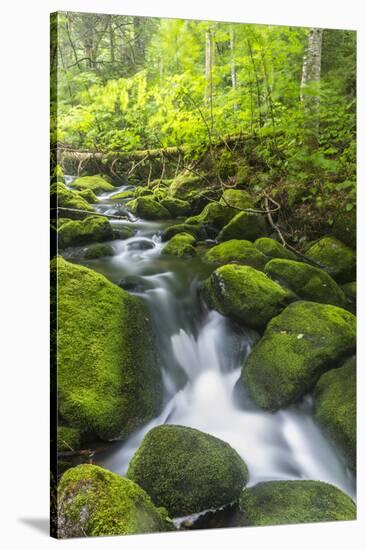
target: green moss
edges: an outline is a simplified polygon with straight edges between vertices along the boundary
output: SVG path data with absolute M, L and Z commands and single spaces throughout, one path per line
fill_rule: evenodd
M 55 273 L 57 267 L 58 295 L 53 295 L 53 300 L 57 299 L 58 313 L 58 403 L 61 416 L 70 427 L 79 429 L 81 433 L 106 439 L 125 437 L 156 415 L 160 409 L 162 386 L 160 370 L 156 362 L 150 319 L 143 303 L 107 280 L 106 278 L 90 269 L 72 264 L 59 257 L 51 262 L 51 273 Z
M 338 212 L 333 225 L 332 231 L 334 236 L 342 242 L 354 249 L 356 248 L 357 225 L 356 218 L 356 208 L 348 212 L 342 208 L 342 211 Z
M 79 196 L 86 200 L 89 204 L 94 204 L 98 203 L 98 199 L 94 192 L 92 190 L 88 189 L 84 189 L 84 190 L 78 192 Z
M 109 199 L 115 202 L 122 201 L 126 199 L 132 198 L 134 195 L 134 190 L 130 189 L 131 190 L 128 190 L 114 194 Z
M 127 477 L 133 480 L 146 490 L 156 505 L 165 507 L 172 517 L 182 516 L 202 511 L 209 508 L 216 508 L 237 500 L 248 479 L 248 473 L 246 465 L 237 453 L 225 442 L 210 435 L 192 428 L 172 425 L 163 425 L 150 430 L 132 459 L 128 470 Z
M 91 176 L 85 176 L 76 178 L 71 184 L 75 189 L 82 190 L 88 189 L 92 191 L 97 195 L 103 192 L 112 191 L 115 189 L 113 185 L 106 180 L 105 178 L 100 175 L 95 175 Z
M 229 206 L 242 209 L 254 208 L 254 202 L 251 196 L 248 192 L 242 190 L 236 189 L 226 189 L 223 193 L 220 199 L 219 203 L 225 206 Z
M 140 533 L 161 532 L 173 530 L 172 522 L 168 518 L 165 510 L 156 508 L 147 494 L 133 482 L 98 466 L 85 464 L 67 470 L 60 479 L 58 490 L 58 534 L 60 538 L 92 536 L 121 535 Z
M 341 286 L 346 296 L 347 304 L 347 306 L 346 306 L 348 310 L 355 314 L 356 313 L 357 305 L 357 284 L 354 280 L 353 282 L 347 283 Z
M 169 188 L 169 192 L 171 196 L 181 199 L 186 200 L 199 193 L 205 189 L 206 183 L 203 177 L 201 177 L 187 172 L 178 175 L 171 183 Z
M 196 253 L 194 246 L 196 242 L 196 240 L 194 236 L 188 233 L 178 233 L 170 239 L 170 240 L 165 246 L 162 251 L 162 254 L 167 255 L 172 255 L 180 257 L 190 256 L 194 256 Z
M 135 198 L 147 196 L 152 196 L 152 190 L 150 189 L 146 186 L 139 186 L 135 188 L 134 193 Z
M 64 175 L 63 170 L 60 164 L 57 164 L 51 174 L 51 183 L 58 182 L 64 182 Z
M 292 260 L 296 260 L 297 256 L 277 241 L 271 238 L 263 237 L 258 239 L 254 241 L 254 246 L 269 258 L 279 258 Z
M 78 192 L 69 190 L 62 182 L 58 182 L 51 185 L 50 192 L 50 201 L 52 209 L 61 208 L 67 208 L 71 209 L 84 210 L 86 215 L 90 212 L 94 212 L 94 210 L 84 197 L 81 196 Z M 66 211 L 68 216 L 74 218 L 79 218 L 84 216 L 79 213 Z
M 171 226 L 164 231 L 162 235 L 162 240 L 165 241 L 170 240 L 174 236 L 179 233 L 187 233 L 195 237 L 199 238 L 202 234 L 202 228 L 198 225 L 182 223 L 183 224 L 178 224 Z
M 257 269 L 263 269 L 268 259 L 261 252 L 256 249 L 250 241 L 233 239 L 220 244 L 213 247 L 205 254 L 204 259 L 207 263 L 217 266 L 219 266 L 232 263 L 248 265 Z
M 211 202 L 206 205 L 200 214 L 191 217 L 186 220 L 186 223 L 191 224 L 198 224 L 212 227 L 218 230 L 225 226 L 231 218 L 235 215 L 235 211 L 231 208 L 222 205 L 216 202 Z
M 346 457 L 351 468 L 356 470 L 356 360 L 353 358 L 347 361 L 342 367 L 331 370 L 321 376 L 315 388 L 314 395 L 314 411 L 315 417 L 320 424 L 338 446 Z
M 221 241 L 225 241 L 233 239 L 241 239 L 253 241 L 259 237 L 266 233 L 266 226 L 265 221 L 262 215 L 243 212 L 241 212 L 236 214 L 222 230 L 219 235 L 218 239 Z
M 306 252 L 306 255 L 311 259 L 321 264 L 327 271 L 331 275 L 339 282 L 344 283 L 352 281 L 355 279 L 356 264 L 356 255 L 351 249 L 333 237 L 324 237 L 311 246 Z
M 72 221 L 62 224 L 58 232 L 58 243 L 60 248 L 65 248 L 69 246 L 73 246 L 114 239 L 113 230 L 108 218 L 99 215 L 97 216 L 89 216 L 81 221 Z
M 98 243 L 88 247 L 84 255 L 85 259 L 94 259 L 107 256 L 112 256 L 114 255 L 114 251 L 112 247 L 111 246 L 107 244 Z
M 188 215 L 190 211 L 190 204 L 186 201 L 180 199 L 169 197 L 165 197 L 160 200 L 160 202 L 170 213 L 172 217 L 182 217 Z
M 66 452 L 75 451 L 80 449 L 80 434 L 78 430 L 74 428 L 66 427 L 62 426 L 58 426 L 57 431 L 57 448 L 58 452 Z
M 344 357 L 354 352 L 356 337 L 356 319 L 351 313 L 335 306 L 309 302 L 299 301 L 290 305 L 279 315 L 270 321 L 263 336 L 254 348 L 242 370 L 240 381 L 260 407 L 274 411 L 294 403 L 312 389 L 322 373 L 332 368 Z
M 219 267 L 203 285 L 204 295 L 210 307 L 224 315 L 232 318 L 248 326 L 256 328 L 264 326 L 271 318 L 279 313 L 293 298 L 293 294 L 271 280 L 264 274 L 251 267 L 232 264 Z
M 337 488 L 324 482 L 308 480 L 288 480 L 284 481 L 275 481 L 263 482 L 243 491 L 240 500 L 240 507 L 242 514 L 240 525 L 245 526 L 259 526 L 332 521 L 356 520 L 356 507 L 351 498 Z
M 168 219 L 171 217 L 169 211 L 155 200 L 151 197 L 140 197 L 130 201 L 126 204 L 127 208 L 130 208 L 131 212 L 135 215 L 144 219 L 149 220 L 153 220 Z
M 275 280 L 289 288 L 300 298 L 317 302 L 336 305 L 342 307 L 346 305 L 346 300 L 344 292 L 326 271 L 301 262 L 283 259 L 273 259 L 265 265 L 265 273 Z

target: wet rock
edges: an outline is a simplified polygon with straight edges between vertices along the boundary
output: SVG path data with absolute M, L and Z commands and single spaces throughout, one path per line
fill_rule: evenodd
M 315 387 L 314 394 L 314 411 L 315 417 L 324 430 L 337 445 L 346 457 L 349 465 L 354 471 L 356 468 L 356 362 L 355 358 L 351 358 L 339 368 L 333 369 L 321 376 Z
M 129 250 L 147 250 L 152 249 L 156 246 L 155 245 L 153 241 L 147 239 L 141 238 L 142 239 L 137 239 L 132 241 L 132 242 L 127 243 L 126 248 Z
M 275 411 L 297 401 L 312 389 L 322 373 L 333 368 L 343 357 L 354 353 L 356 338 L 356 318 L 349 312 L 335 306 L 303 301 L 299 301 L 290 305 L 279 315 L 270 321 L 262 338 L 255 346 L 242 370 L 241 381 L 256 404 L 263 408 Z
M 333 237 L 324 237 L 312 245 L 306 252 L 306 256 L 322 265 L 327 272 L 338 282 L 343 283 L 349 282 L 355 280 L 356 270 L 356 256 L 354 251 Z
M 98 244 L 100 243 L 93 245 L 88 247 L 86 251 L 85 252 L 84 257 L 87 259 L 96 259 L 101 257 L 112 256 L 114 255 L 114 251 L 112 247 L 110 245 L 106 244 Z
M 208 434 L 192 428 L 172 425 L 163 425 L 150 430 L 132 459 L 126 476 L 145 489 L 157 506 L 164 506 L 172 517 L 180 517 L 207 509 L 219 507 L 237 500 L 248 479 L 247 467 L 236 451 L 225 442 Z

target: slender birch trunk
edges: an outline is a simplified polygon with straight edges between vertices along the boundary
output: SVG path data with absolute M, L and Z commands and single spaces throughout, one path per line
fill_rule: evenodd
M 322 38 L 323 30 L 316 28 L 309 29 L 308 42 L 304 57 L 301 83 L 300 88 L 300 99 L 304 106 L 306 134 L 306 140 L 308 144 L 312 149 L 318 147 L 319 121 L 320 90 L 321 72 Z

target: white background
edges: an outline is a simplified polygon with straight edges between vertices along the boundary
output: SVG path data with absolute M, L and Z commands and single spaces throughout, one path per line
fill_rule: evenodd
M 0 231 L 1 291 L 0 308 L 1 330 L 0 439 L 1 443 L 0 462 L 0 544 L 4 548 L 44 549 L 61 545 L 67 548 L 113 548 L 138 549 L 143 547 L 180 550 L 187 547 L 244 548 L 319 549 L 323 547 L 342 550 L 364 548 L 366 519 L 365 400 L 366 374 L 364 361 L 365 317 L 362 310 L 365 303 L 365 192 L 362 187 L 365 181 L 365 69 L 366 35 L 362 11 L 362 0 L 342 2 L 335 0 L 261 0 L 246 2 L 239 0 L 98 0 L 37 0 L 33 1 L 7 0 L 2 5 L 0 16 L 0 104 L 1 108 L 0 127 Z M 48 409 L 48 182 L 48 85 L 49 12 L 63 10 L 226 20 L 247 22 L 359 29 L 359 185 L 358 205 L 359 219 L 359 380 L 359 418 L 358 521 L 347 523 L 218 530 L 172 534 L 73 540 L 60 542 L 47 538 L 48 499 Z

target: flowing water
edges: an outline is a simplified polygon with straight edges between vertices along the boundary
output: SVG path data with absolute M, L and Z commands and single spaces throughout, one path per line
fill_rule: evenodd
M 234 387 L 239 377 L 241 367 L 258 337 L 254 331 L 242 328 L 216 312 L 207 310 L 199 297 L 198 286 L 208 273 L 199 259 L 179 259 L 161 256 L 162 247 L 161 234 L 164 224 L 139 220 L 129 214 L 129 220 L 112 220 L 115 229 L 127 226 L 134 228 L 134 236 L 125 240 L 117 239 L 110 242 L 115 252 L 115 256 L 92 260 L 83 260 L 80 247 L 66 251 L 65 256 L 97 270 L 122 287 L 143 299 L 150 310 L 159 350 L 165 392 L 163 409 L 160 415 L 135 433 L 125 442 L 117 442 L 107 451 L 94 457 L 94 462 L 122 475 L 126 473 L 130 460 L 147 432 L 155 426 L 166 423 L 193 427 L 213 435 L 229 443 L 247 463 L 250 475 L 249 486 L 265 480 L 292 479 L 311 479 L 329 482 L 355 498 L 355 480 L 337 451 L 312 420 L 312 397 L 308 396 L 299 404 L 273 414 L 257 408 L 247 397 L 241 407 L 236 403 Z M 111 193 L 104 193 L 96 207 L 99 212 L 126 214 L 126 206 L 110 203 Z M 115 192 L 127 189 L 126 185 Z

